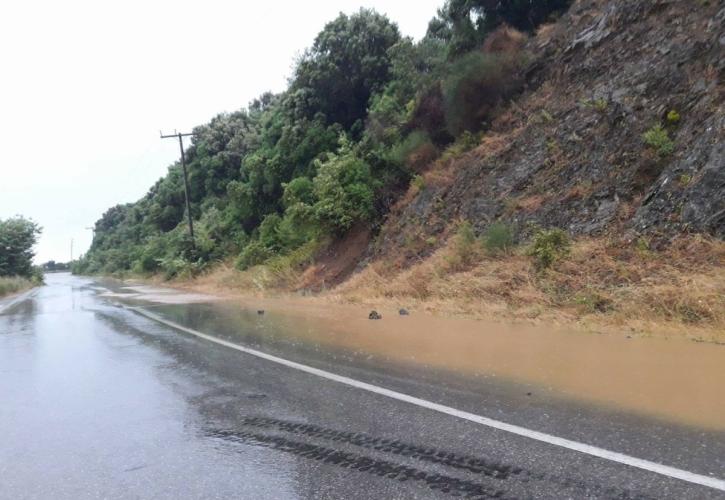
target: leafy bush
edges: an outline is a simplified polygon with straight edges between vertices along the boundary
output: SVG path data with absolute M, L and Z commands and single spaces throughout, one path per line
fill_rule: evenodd
M 659 124 L 657 124 L 644 133 L 642 137 L 645 143 L 650 147 L 655 150 L 660 157 L 664 157 L 673 153 L 674 149 L 674 143 L 670 138 L 668 132 Z
M 239 270 L 245 270 L 256 265 L 262 264 L 272 257 L 273 253 L 259 241 L 252 241 L 244 248 L 236 260 L 235 265 Z
M 288 208 L 300 203 L 311 205 L 314 201 L 314 186 L 312 180 L 307 177 L 298 177 L 283 185 L 284 189 L 283 200 L 284 206 Z
M 164 278 L 168 280 L 176 278 L 179 279 L 189 279 L 195 276 L 204 269 L 204 264 L 200 262 L 191 262 L 181 258 L 168 258 L 162 260 L 160 263 L 160 267 L 164 274 Z
M 672 109 L 668 113 L 666 117 L 668 123 L 673 125 L 678 124 L 681 118 L 680 115 L 676 110 Z
M 511 229 L 508 225 L 501 223 L 494 223 L 487 228 L 483 236 L 483 243 L 486 250 L 491 253 L 504 253 L 509 251 L 513 245 L 513 233 Z
M 557 261 L 567 256 L 570 251 L 571 243 L 568 234 L 561 229 L 557 228 L 547 230 L 541 229 L 534 234 L 532 246 L 529 253 L 535 258 L 537 268 L 541 270 L 549 268 Z
M 456 141 L 447 148 L 442 155 L 442 159 L 445 161 L 457 158 L 476 147 L 481 143 L 481 134 L 474 134 L 469 131 L 464 131 L 456 140 Z
M 160 263 L 161 259 L 156 256 L 148 249 L 146 249 L 138 260 L 133 264 L 132 270 L 136 273 L 142 274 L 153 273 L 160 269 Z
M 373 214 L 374 193 L 373 188 L 375 184 L 368 165 L 354 154 L 347 142 L 343 141 L 340 152 L 336 154 L 330 154 L 326 161 L 317 161 L 316 165 L 318 173 L 313 182 L 317 201 L 313 207 L 314 215 L 322 226 L 327 228 L 331 231 L 339 234 L 350 228 L 355 222 L 369 220 Z
M 393 162 L 403 165 L 408 164 L 412 156 L 417 152 L 432 145 L 432 143 L 427 133 L 419 130 L 415 130 L 409 134 L 406 138 L 394 146 L 391 150 L 389 157 Z

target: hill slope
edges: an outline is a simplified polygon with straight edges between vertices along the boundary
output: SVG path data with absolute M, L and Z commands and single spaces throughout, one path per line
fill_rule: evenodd
M 670 0 L 576 0 L 554 23 L 540 24 L 570 2 L 550 0 L 522 12 L 503 2 L 486 16 L 485 2 L 447 2 L 420 43 L 405 39 L 388 20 L 369 11 L 338 18 L 325 28 L 298 66 L 287 93 L 264 96 L 236 114 L 219 116 L 202 128 L 189 151 L 192 211 L 201 235 L 194 246 L 187 239 L 183 222 L 183 193 L 178 164 L 138 203 L 113 208 L 97 224 L 92 250 L 76 267 L 78 272 L 134 272 L 186 279 L 203 274 L 196 284 L 256 290 L 327 290 L 330 296 L 359 301 L 421 301 L 421 307 L 517 317 L 568 319 L 605 316 L 614 322 L 657 319 L 718 329 L 725 325 L 725 244 L 725 120 L 722 79 L 725 68 L 725 7 L 722 2 Z M 339 45 L 340 40 L 367 40 Z
M 445 232 L 451 219 L 469 219 L 480 232 L 493 222 L 501 219 L 525 232 L 528 224 L 563 227 L 573 234 L 613 234 L 701 232 L 725 237 L 725 112 L 721 77 L 725 68 L 725 8 L 683 1 L 577 1 L 558 23 L 545 28 L 527 44 L 534 60 L 527 70 L 527 90 L 497 116 L 481 145 L 457 161 L 433 163 L 426 176 L 431 179 L 407 204 L 400 206 L 383 231 L 382 254 L 403 246 L 410 229 L 422 228 L 427 238 Z M 659 124 L 673 151 L 661 154 L 642 137 Z

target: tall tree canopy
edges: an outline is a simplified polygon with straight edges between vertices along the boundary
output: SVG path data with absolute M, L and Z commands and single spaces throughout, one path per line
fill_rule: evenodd
M 338 123 L 347 129 L 357 121 L 364 118 L 371 95 L 382 88 L 389 79 L 390 59 L 388 50 L 401 39 L 399 30 L 388 18 L 371 10 L 362 9 L 350 16 L 343 14 L 327 25 L 316 38 L 313 45 L 298 62 L 290 92 L 291 105 L 309 119 L 313 119 L 317 113 L 322 113 L 327 124 Z
M 437 15 L 429 24 L 427 36 L 436 39 L 443 40 L 449 44 L 449 56 L 455 57 L 473 49 L 481 43 L 487 34 L 500 25 L 504 23 L 522 31 L 531 32 L 553 13 L 565 10 L 570 5 L 572 0 L 447 0 L 444 6 L 438 11 Z
M 34 256 L 33 248 L 42 229 L 31 220 L 19 216 L 0 221 L 0 276 L 18 276 L 31 277 L 33 269 L 32 260 Z

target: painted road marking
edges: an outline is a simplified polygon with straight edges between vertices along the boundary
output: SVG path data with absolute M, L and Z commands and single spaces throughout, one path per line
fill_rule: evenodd
M 600 458 L 634 467 L 665 476 L 720 490 L 725 492 L 725 480 L 714 478 L 605 449 L 503 422 L 443 405 L 323 370 L 312 367 L 242 346 L 192 329 L 165 319 L 141 308 L 127 307 L 129 309 L 157 322 L 206 340 L 239 351 L 304 372 L 353 387 L 476 423 L 489 427 Z

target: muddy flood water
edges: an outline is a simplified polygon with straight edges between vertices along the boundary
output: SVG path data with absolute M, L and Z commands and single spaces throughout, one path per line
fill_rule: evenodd
M 382 310 L 383 320 L 372 321 L 367 318 L 368 311 L 356 306 L 326 306 L 281 300 L 197 302 L 182 307 L 168 304 L 183 302 L 183 295 L 158 301 L 167 304 L 156 306 L 169 317 L 211 334 L 244 335 L 243 341 L 264 345 L 282 341 L 371 356 L 395 362 L 445 370 L 465 375 L 488 376 L 536 386 L 556 397 L 569 398 L 650 416 L 673 422 L 721 431 L 725 429 L 725 398 L 722 393 L 725 376 L 725 346 L 680 339 L 630 337 L 626 334 L 606 335 L 521 326 L 507 326 L 483 321 L 437 317 L 413 312 L 408 316 L 400 316 L 397 311 Z M 160 294 L 158 289 L 145 290 L 152 299 Z

